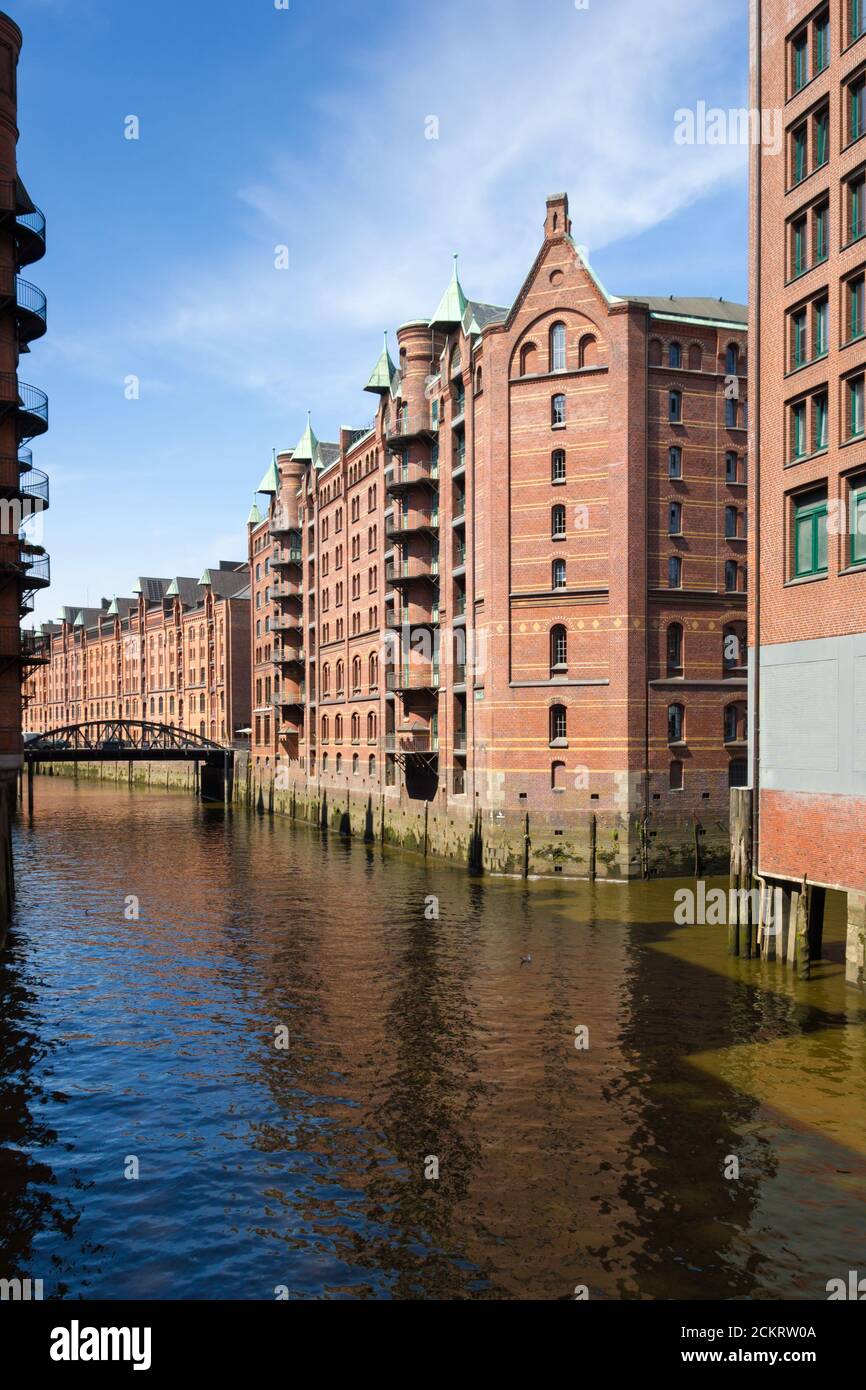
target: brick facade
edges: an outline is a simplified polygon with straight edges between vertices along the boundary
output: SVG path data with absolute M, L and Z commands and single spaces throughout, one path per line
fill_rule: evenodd
M 279 453 L 259 487 L 268 507 L 255 506 L 248 524 L 252 595 L 253 769 L 260 782 L 282 766 L 284 780 L 305 803 L 373 807 L 392 824 L 436 823 L 442 843 L 460 831 L 480 837 L 489 866 L 515 870 L 527 854 L 534 869 L 586 873 L 589 840 L 595 835 L 599 871 L 619 877 L 691 865 L 696 841 L 708 862 L 725 859 L 729 785 L 745 777 L 746 453 L 746 314 L 742 306 L 704 299 L 618 298 L 607 293 L 572 242 L 567 197 L 548 199 L 542 247 L 510 309 L 466 299 L 456 275 L 435 315 L 398 328 L 396 364 L 385 350 L 367 389 L 380 397 L 372 424 L 322 445 L 309 425 L 297 449 Z

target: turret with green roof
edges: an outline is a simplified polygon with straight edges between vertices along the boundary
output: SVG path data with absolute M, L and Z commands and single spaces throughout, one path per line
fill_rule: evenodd
M 455 253 L 453 272 L 451 281 L 441 300 L 436 312 L 430 320 L 430 327 L 450 328 L 462 323 L 468 302 L 461 286 L 457 269 L 458 257 Z
M 379 358 L 372 374 L 364 390 L 376 394 L 383 394 L 389 392 L 396 369 L 389 353 L 388 346 L 388 335 L 385 329 L 383 350 Z

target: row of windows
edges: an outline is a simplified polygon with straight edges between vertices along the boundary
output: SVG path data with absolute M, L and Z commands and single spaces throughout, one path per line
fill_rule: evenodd
M 571 366 L 580 369 L 596 365 L 598 360 L 598 349 L 595 337 L 591 334 L 584 334 L 577 344 L 576 356 L 569 361 L 568 337 L 566 325 L 560 322 L 553 325 L 549 332 L 546 368 L 549 373 L 567 371 Z M 543 369 L 537 343 L 527 342 L 520 350 L 520 373 L 522 377 L 542 374 Z
M 366 731 L 367 741 L 377 738 L 378 722 L 376 713 L 371 711 L 366 716 Z M 355 711 L 351 717 L 350 726 L 352 742 L 359 742 L 361 737 L 361 715 Z M 344 732 L 344 720 L 342 714 L 337 714 L 334 718 L 334 742 L 339 743 L 343 740 Z M 324 713 L 321 718 L 321 741 L 330 741 L 330 716 Z
M 377 774 L 377 764 L 375 754 L 370 754 L 367 761 L 367 769 L 370 777 L 375 778 Z M 352 756 L 352 773 L 356 776 L 360 774 L 360 757 L 357 753 Z M 337 753 L 335 759 L 335 772 L 340 775 L 343 770 L 343 757 L 342 753 Z M 329 755 L 325 750 L 321 757 L 321 769 L 323 773 L 327 773 L 329 769 Z M 314 761 L 311 756 L 311 776 L 314 772 Z
M 729 376 L 743 375 L 740 347 L 734 343 L 729 343 L 725 349 L 724 362 L 725 374 Z M 667 347 L 667 365 L 674 369 L 681 369 L 684 364 L 684 356 L 682 344 L 674 340 Z M 688 370 L 702 370 L 703 349 L 700 344 L 691 344 L 688 351 Z M 654 338 L 650 343 L 649 352 L 650 365 L 662 365 L 662 343 Z
M 379 665 L 377 653 L 371 653 L 367 659 L 368 686 L 371 691 L 378 689 Z M 354 656 L 352 663 L 352 694 L 359 694 L 362 689 L 363 662 L 360 656 Z M 337 698 L 342 698 L 345 690 L 345 663 L 339 659 L 335 665 L 335 689 Z M 331 696 L 331 663 L 325 663 L 322 668 L 321 686 L 323 699 Z
M 829 535 L 838 534 L 841 540 L 839 559 L 842 569 L 866 565 L 866 475 L 844 480 L 847 495 L 830 506 L 826 483 L 791 496 L 789 577 L 793 579 L 824 576 L 829 573 Z
M 730 788 L 746 786 L 748 779 L 748 769 L 746 759 L 736 758 L 730 761 L 728 771 L 728 783 Z M 566 762 L 556 761 L 551 764 L 551 790 L 559 794 L 568 789 L 568 772 Z M 684 764 L 679 760 L 675 760 L 670 763 L 668 777 L 670 791 L 684 791 L 685 781 Z M 464 791 L 463 774 L 461 770 L 459 788 L 455 772 L 455 791 Z M 658 794 L 654 794 L 657 800 Z
M 826 450 L 829 445 L 829 398 L 827 388 L 822 386 L 788 404 L 788 462 L 796 463 Z M 844 377 L 840 383 L 841 398 L 840 403 L 839 438 L 842 443 L 863 439 L 866 435 L 866 370 L 859 369 Z
M 828 9 L 824 8 L 793 35 L 789 41 L 789 94 L 795 95 L 804 88 L 811 79 L 826 69 L 830 60 L 830 18 Z M 861 0 L 849 0 L 849 18 L 848 31 L 851 42 L 861 34 Z

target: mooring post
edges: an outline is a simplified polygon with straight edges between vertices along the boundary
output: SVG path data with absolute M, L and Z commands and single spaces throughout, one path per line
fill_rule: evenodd
M 32 818 L 34 807 L 34 765 L 32 759 L 28 759 L 27 766 L 27 775 L 28 815 Z
M 429 802 L 425 800 L 424 805 L 424 825 L 423 848 L 423 855 L 426 859 L 428 852 L 428 831 L 429 809 Z
M 597 864 L 597 817 L 595 813 L 592 813 L 590 819 L 590 840 L 589 863 L 589 875 L 590 881 L 596 880 Z M 644 865 L 644 856 L 642 852 L 642 868 Z
M 798 978 L 807 981 L 810 977 L 810 954 L 809 931 L 810 908 L 811 890 L 804 875 L 797 904 L 796 927 L 796 962 Z
M 739 927 L 741 868 L 743 855 L 742 834 L 742 806 L 738 789 L 732 789 L 730 795 L 731 842 L 729 881 L 728 956 L 739 957 L 740 949 L 740 938 Z
M 820 960 L 823 952 L 823 932 L 826 897 L 826 889 L 822 887 L 813 887 L 810 896 L 809 929 L 809 952 L 811 960 Z
M 525 815 L 523 845 L 523 877 L 526 879 L 529 875 L 530 851 L 531 845 L 529 829 L 531 824 L 528 811 Z

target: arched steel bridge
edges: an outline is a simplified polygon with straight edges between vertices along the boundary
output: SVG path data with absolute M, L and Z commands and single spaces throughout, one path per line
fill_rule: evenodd
M 90 760 L 145 760 L 149 761 L 194 760 L 216 763 L 232 757 L 232 750 L 196 734 L 173 726 L 122 719 L 103 719 L 58 728 L 27 737 L 23 754 L 28 762 Z

